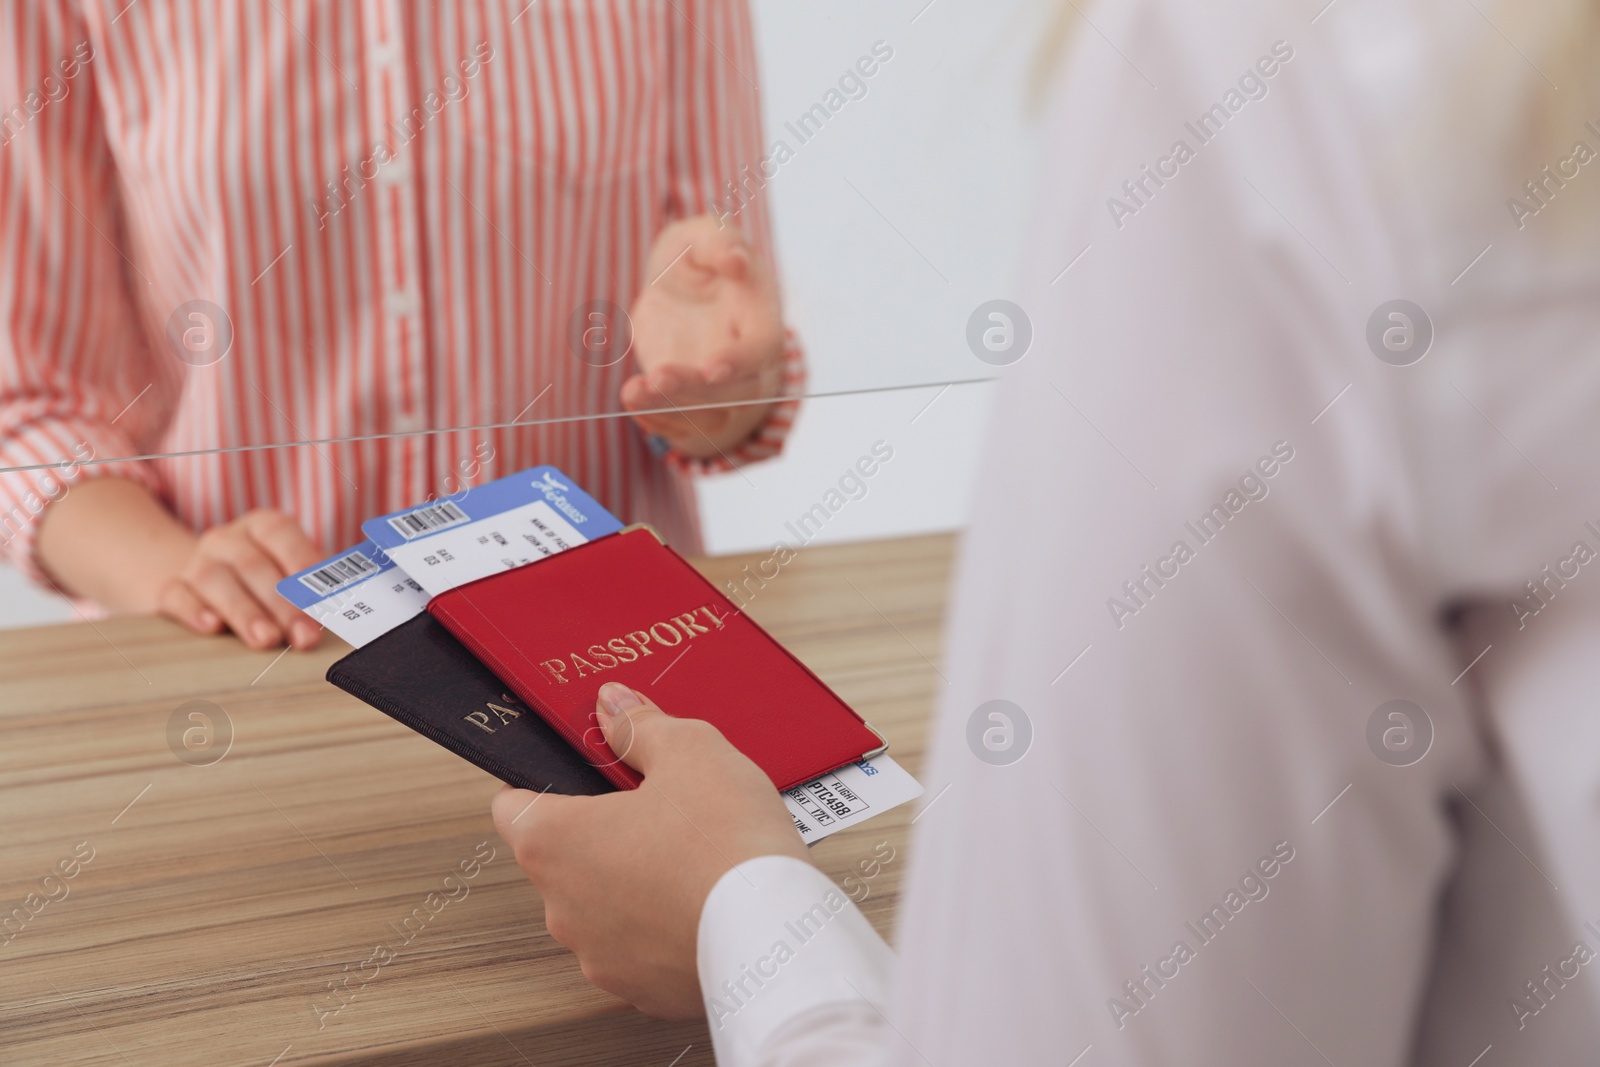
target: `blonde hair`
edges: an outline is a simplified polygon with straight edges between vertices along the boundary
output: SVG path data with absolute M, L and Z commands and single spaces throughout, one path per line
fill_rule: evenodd
M 1490 20 L 1454 94 L 1458 106 L 1465 105 L 1476 112 L 1493 114 L 1496 101 L 1502 106 L 1494 128 L 1504 131 L 1521 124 L 1521 143 L 1533 160 L 1555 149 L 1565 149 L 1587 120 L 1600 118 L 1600 109 L 1585 115 L 1585 107 L 1599 104 L 1593 91 L 1600 83 L 1600 4 L 1593 0 L 1498 0 L 1485 15 Z
M 1044 22 L 1026 80 L 1027 99 L 1030 111 L 1036 113 L 1042 109 L 1063 57 L 1070 44 L 1076 24 L 1082 18 L 1073 0 L 1054 0 Z
M 1413 174 L 1439 175 L 1441 161 L 1458 163 L 1463 152 L 1473 153 L 1476 181 L 1456 170 L 1440 178 L 1440 195 L 1432 199 L 1441 222 L 1523 193 L 1524 182 L 1540 176 L 1541 169 L 1569 155 L 1578 139 L 1600 152 L 1600 135 L 1584 128 L 1587 121 L 1600 126 L 1600 0 L 1473 0 L 1484 22 L 1473 45 L 1448 58 L 1457 68 L 1435 86 L 1435 98 L 1418 108 L 1418 133 L 1402 157 L 1390 161 L 1396 182 Z M 1091 0 L 1045 0 L 1048 6 L 1028 82 L 1031 110 L 1041 110 Z M 1564 188 L 1554 205 L 1560 225 L 1548 227 L 1559 239 L 1579 237 L 1580 222 L 1600 222 L 1600 165 L 1569 190 Z
M 1434 87 L 1434 98 L 1418 111 L 1420 124 L 1402 157 L 1391 161 L 1395 182 L 1426 185 L 1433 227 L 1476 227 L 1487 216 L 1494 224 L 1524 228 L 1546 255 L 1559 250 L 1591 255 L 1600 219 L 1600 163 L 1586 166 L 1551 195 L 1547 184 L 1543 202 L 1529 193 L 1527 183 L 1540 180 L 1581 141 L 1600 152 L 1600 136 L 1585 127 L 1600 115 L 1600 0 L 1476 0 L 1482 24 L 1471 46 L 1457 51 L 1447 60 L 1456 67 Z M 1537 209 L 1538 219 L 1512 211 L 1518 201 Z

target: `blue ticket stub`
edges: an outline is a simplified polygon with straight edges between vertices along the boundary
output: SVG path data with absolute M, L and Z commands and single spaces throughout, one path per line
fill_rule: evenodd
M 425 610 L 429 594 L 370 540 L 279 581 L 276 587 L 281 596 L 354 647 L 360 647 Z
M 471 489 L 365 521 L 362 528 L 372 542 L 433 596 L 482 577 L 530 563 L 622 529 L 623 524 L 580 489 L 572 479 L 553 466 L 541 465 Z

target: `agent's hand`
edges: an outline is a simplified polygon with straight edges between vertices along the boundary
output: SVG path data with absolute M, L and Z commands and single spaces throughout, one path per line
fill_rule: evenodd
M 619 399 L 629 411 L 774 397 L 781 387 L 784 333 L 780 300 L 773 275 L 736 228 L 720 228 L 712 215 L 703 215 L 669 224 L 656 238 L 646 269 L 646 283 L 632 307 L 633 351 L 639 371 L 624 383 Z M 676 451 L 698 458 L 709 457 L 740 445 L 762 421 L 772 405 L 762 404 L 637 416 L 636 421 L 645 431 L 663 436 Z
M 670 716 L 623 684 L 609 683 L 601 688 L 597 716 L 611 749 L 645 778 L 638 789 L 592 797 L 570 797 L 504 788 L 492 801 L 495 827 L 510 846 L 521 869 L 544 896 L 546 930 L 577 955 L 585 977 L 651 1015 L 683 1019 L 705 1014 L 696 971 L 696 943 L 701 909 L 716 881 L 736 864 L 776 853 L 807 859 L 807 851 L 769 777 L 705 721 Z
M 159 587 L 158 610 L 200 633 L 215 633 L 225 625 L 252 649 L 264 649 L 288 642 L 298 649 L 311 649 L 319 642 L 322 628 L 276 593 L 277 581 L 318 561 L 321 554 L 293 519 L 279 511 L 260 509 L 200 534 L 182 567 Z

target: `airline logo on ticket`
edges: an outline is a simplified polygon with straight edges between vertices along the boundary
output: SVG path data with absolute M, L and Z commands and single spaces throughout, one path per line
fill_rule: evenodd
M 783 797 L 799 834 L 809 844 L 922 795 L 922 786 L 890 757 L 879 756 L 852 764 L 784 792 Z
M 359 648 L 425 610 L 429 597 L 420 585 L 401 570 L 394 561 L 371 541 L 366 542 L 280 581 L 276 587 L 281 596 L 351 645 Z
M 362 531 L 432 596 L 487 576 L 541 559 L 621 529 L 623 524 L 577 487 L 575 482 L 557 468 L 545 464 L 462 492 L 366 521 Z

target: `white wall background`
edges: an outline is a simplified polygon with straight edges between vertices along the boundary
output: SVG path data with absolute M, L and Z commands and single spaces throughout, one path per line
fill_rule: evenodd
M 807 344 L 811 392 L 858 390 L 987 376 L 992 372 L 965 347 L 966 318 L 984 300 L 1009 296 L 1031 192 L 1035 135 L 1024 114 L 1021 86 L 1032 58 L 1039 17 L 1035 0 L 754 0 L 769 143 L 782 138 L 795 153 L 764 190 L 774 222 L 789 319 Z M 712 552 L 768 549 L 776 540 L 797 541 L 783 526 L 811 508 L 876 441 L 885 441 L 894 455 L 867 483 L 867 493 L 830 517 L 815 542 L 849 540 L 953 529 L 963 523 L 991 385 L 869 393 L 807 402 L 783 458 L 705 481 L 700 495 Z M 866 96 L 849 101 L 804 145 L 784 127 L 838 86 L 839 77 L 881 40 L 895 52 L 867 82 Z M 0 566 L 0 627 L 73 619 L 66 603 L 30 587 L 12 569 Z
M 984 300 L 1009 297 L 1032 190 L 1035 133 L 1024 112 L 1023 84 L 1038 36 L 1041 5 L 1024 0 L 878 0 L 754 0 L 768 139 L 784 139 L 796 153 L 767 186 L 790 320 L 810 353 L 810 392 L 823 392 L 989 376 L 994 369 L 973 357 L 964 340 L 967 317 Z M 778 537 L 794 544 L 782 525 L 816 503 L 850 463 L 881 438 L 895 449 L 895 458 L 871 481 L 869 493 L 829 521 L 817 541 L 870 538 L 953 528 L 962 524 L 991 385 L 953 387 L 928 408 L 938 389 L 808 401 L 782 459 L 704 481 L 701 494 L 709 546 L 716 553 L 770 547 Z M 823 96 L 879 40 L 895 52 L 870 80 L 865 97 L 850 101 L 804 145 L 786 128 Z

